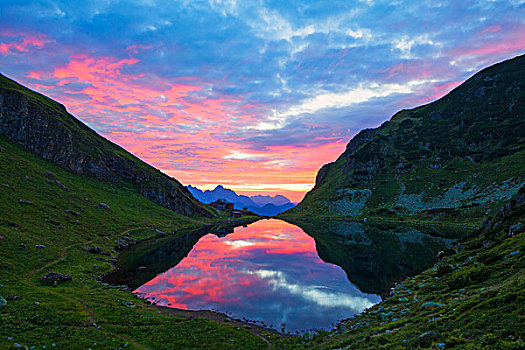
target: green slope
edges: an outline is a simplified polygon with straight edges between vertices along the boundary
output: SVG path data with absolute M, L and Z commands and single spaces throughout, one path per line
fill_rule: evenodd
M 278 347 L 282 348 L 333 349 L 523 349 L 525 345 L 523 328 L 525 318 L 525 186 L 511 200 L 498 210 L 497 214 L 480 229 L 464 241 L 456 250 L 448 250 L 435 266 L 414 277 L 397 284 L 387 299 L 353 318 L 340 323 L 335 331 L 318 333 L 311 340 L 294 338 L 282 340 Z
M 15 343 L 28 347 L 68 349 L 104 349 L 133 348 L 140 349 L 221 348 L 246 349 L 265 348 L 266 344 L 262 339 L 241 328 L 202 319 L 191 320 L 174 317 L 141 301 L 128 292 L 106 286 L 96 281 L 97 277 L 114 269 L 112 256 L 89 253 L 81 249 L 88 247 L 98 247 L 115 255 L 114 247 L 121 241 L 127 242 L 158 235 L 158 230 L 166 232 L 205 225 L 210 219 L 195 219 L 175 213 L 143 197 L 134 184 L 123 182 L 114 183 L 101 181 L 91 177 L 72 173 L 25 150 L 0 136 L 0 297 L 0 349 L 15 348 Z M 54 286 L 41 284 L 40 279 L 50 271 L 72 275 L 72 281 Z M 7 305 L 2 305 L 9 295 L 22 297 L 15 300 L 7 300 Z M 102 208 L 99 203 L 106 203 L 110 209 Z
M 89 175 L 102 180 L 114 182 L 128 182 L 134 185 L 143 196 L 167 208 L 182 214 L 192 216 L 214 216 L 212 212 L 193 197 L 187 189 L 174 179 L 145 163 L 125 150 L 99 135 L 67 112 L 64 106 L 40 94 L 30 90 L 0 74 L 0 134 L 12 141 L 23 146 L 28 150 L 76 173 Z
M 377 129 L 364 130 L 351 140 L 345 152 L 334 162 L 323 166 L 318 173 L 315 186 L 297 207 L 286 212 L 285 216 L 321 216 L 336 217 L 355 216 L 410 217 L 417 220 L 434 221 L 467 221 L 478 222 L 516 192 L 525 181 L 525 56 L 520 56 L 485 69 L 439 100 L 424 106 L 399 112 Z

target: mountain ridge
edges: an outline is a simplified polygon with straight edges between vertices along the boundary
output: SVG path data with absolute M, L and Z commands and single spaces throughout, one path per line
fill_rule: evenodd
M 416 108 L 402 110 L 377 128 L 361 130 L 348 144 L 345 150 L 335 162 L 325 164 L 318 172 L 315 186 L 296 207 L 288 211 L 283 215 L 294 216 L 347 217 L 366 216 L 410 217 L 430 221 L 443 220 L 448 221 L 481 220 L 514 194 L 525 182 L 525 105 L 525 54 L 484 69 L 438 100 Z
M 219 199 L 225 199 L 234 204 L 234 208 L 239 210 L 245 208 L 259 215 L 272 216 L 276 215 L 295 206 L 289 199 L 282 195 L 268 196 L 259 195 L 253 196 L 238 195 L 236 192 L 221 185 L 217 185 L 215 189 L 203 191 L 191 185 L 186 186 L 195 198 L 204 203 L 208 204 Z
M 43 95 L 31 90 L 0 74 L 0 134 L 30 151 L 75 173 L 89 175 L 100 180 L 114 182 L 122 181 L 132 183 L 143 196 L 154 202 L 178 213 L 189 216 L 203 216 L 210 217 L 214 215 L 210 210 L 194 199 L 190 192 L 175 179 L 154 168 L 94 131 L 70 114 L 63 105 Z

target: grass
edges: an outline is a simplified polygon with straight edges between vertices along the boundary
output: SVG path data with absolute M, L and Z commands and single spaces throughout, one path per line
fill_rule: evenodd
M 525 345 L 523 326 L 525 322 L 525 233 L 522 227 L 519 234 L 509 235 L 509 226 L 519 223 L 525 224 L 525 203 L 522 202 L 489 229 L 479 230 L 463 242 L 463 249 L 444 257 L 433 267 L 414 277 L 397 284 L 387 299 L 353 318 L 340 323 L 336 332 L 321 332 L 313 336 L 313 340 L 299 339 L 283 339 L 278 345 L 283 348 L 336 349 L 453 349 L 522 349 Z M 525 196 L 525 186 L 520 193 Z
M 54 343 L 56 348 L 80 349 L 94 348 L 106 349 L 131 348 L 142 349 L 209 348 L 254 349 L 268 346 L 262 339 L 243 329 L 203 319 L 189 320 L 170 316 L 146 304 L 128 292 L 96 282 L 97 277 L 114 269 L 112 256 L 87 253 L 83 248 L 96 246 L 115 255 L 114 246 L 123 237 L 131 237 L 136 240 L 158 235 L 157 230 L 177 233 L 189 228 L 211 223 L 211 219 L 194 219 L 174 213 L 144 198 L 132 184 L 103 182 L 92 178 L 71 173 L 26 151 L 0 137 L 0 250 L 2 258 L 0 262 L 0 295 L 6 298 L 10 295 L 22 297 L 17 300 L 8 300 L 6 305 L 0 307 L 0 349 L 15 348 L 15 343 L 25 346 L 52 349 Z M 49 271 L 70 274 L 74 280 L 55 286 L 44 286 L 39 280 Z M 100 207 L 99 202 L 109 205 L 109 211 Z M 227 219 L 218 217 L 213 222 Z

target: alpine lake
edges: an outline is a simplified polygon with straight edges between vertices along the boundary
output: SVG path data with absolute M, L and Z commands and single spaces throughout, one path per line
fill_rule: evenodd
M 467 232 L 450 227 L 410 226 L 391 223 L 375 223 L 340 221 L 284 221 L 276 219 L 265 219 L 240 227 L 211 227 L 146 241 L 120 252 L 119 270 L 104 279 L 112 284 L 127 285 L 136 294 L 158 305 L 187 310 L 213 310 L 244 321 L 269 327 L 284 333 L 303 333 L 321 329 L 330 330 L 338 321 L 349 318 L 378 303 L 389 294 L 389 290 L 396 282 L 417 274 L 435 263 L 437 253 L 455 242 L 451 237 L 458 237 Z

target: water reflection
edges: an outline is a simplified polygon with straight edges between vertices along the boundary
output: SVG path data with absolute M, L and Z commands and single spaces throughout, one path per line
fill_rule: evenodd
M 158 275 L 153 279 L 135 290 L 159 301 L 159 305 L 164 305 L 191 310 L 212 309 L 231 313 L 235 316 L 264 322 L 280 329 L 284 323 L 287 331 L 298 331 L 313 328 L 328 328 L 331 323 L 350 316 L 380 301 L 379 295 L 363 293 L 345 277 L 345 272 L 338 266 L 327 263 L 320 259 L 316 251 L 314 240 L 298 227 L 278 220 L 263 220 L 255 223 L 246 228 L 236 228 L 234 233 L 221 238 L 211 234 L 202 237 L 187 256 L 176 266 Z
M 364 292 L 385 295 L 395 282 L 417 274 L 435 263 L 437 253 L 456 240 L 448 237 L 461 237 L 468 232 L 456 229 L 424 226 L 414 227 L 390 223 L 367 223 L 332 221 L 294 221 L 293 223 L 300 226 L 306 233 L 315 239 L 317 252 L 324 261 L 336 264 L 344 269 L 349 280 L 355 284 Z
M 145 296 L 156 300 L 160 305 L 193 310 L 211 309 L 232 313 L 235 317 L 261 321 L 280 329 L 284 322 L 287 331 L 293 332 L 315 328 L 328 328 L 334 322 L 351 316 L 380 301 L 380 295 L 386 294 L 393 282 L 416 274 L 435 263 L 436 253 L 453 240 L 441 237 L 459 237 L 462 233 L 448 229 L 413 227 L 390 224 L 379 224 L 333 221 L 296 221 L 292 224 L 277 220 L 263 220 L 242 228 L 218 228 L 189 232 L 176 238 L 166 238 L 147 242 L 122 252 L 120 259 L 120 270 L 109 278 L 113 283 L 126 284 Z

